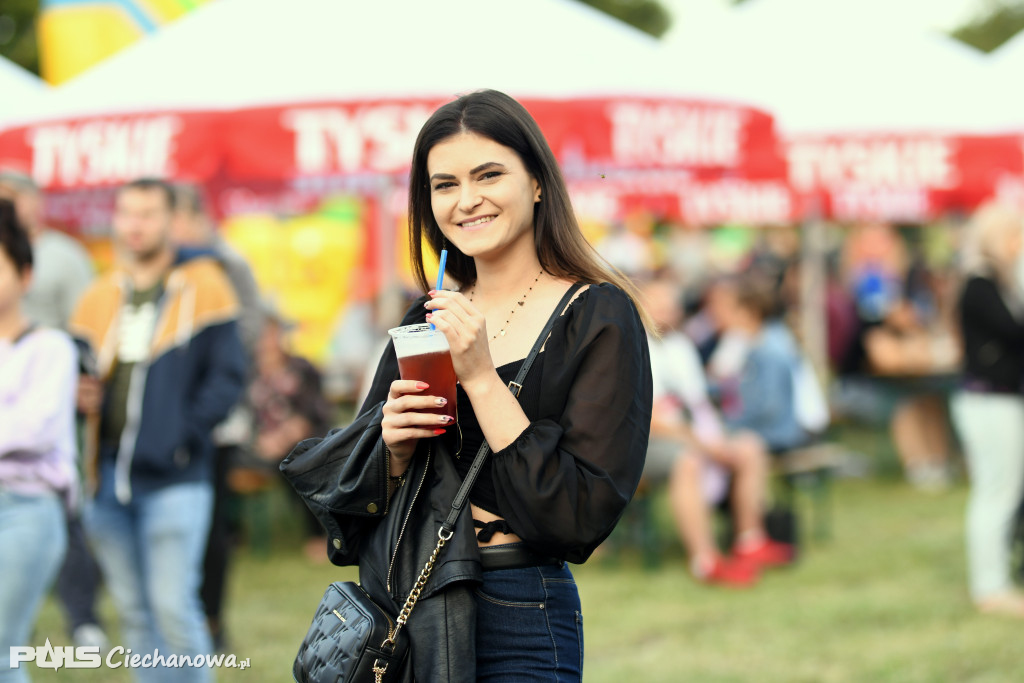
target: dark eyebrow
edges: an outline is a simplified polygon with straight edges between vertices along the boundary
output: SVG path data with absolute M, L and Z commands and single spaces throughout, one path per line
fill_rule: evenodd
M 498 162 L 490 161 L 479 165 L 470 171 L 470 175 L 474 175 L 490 167 L 496 167 L 505 168 L 504 165 Z
M 475 167 L 470 170 L 469 174 L 474 175 L 485 170 L 490 167 L 495 167 L 506 168 L 503 164 L 493 161 L 489 161 Z M 456 176 L 446 173 L 437 173 L 430 176 L 430 181 L 439 180 L 454 180 Z

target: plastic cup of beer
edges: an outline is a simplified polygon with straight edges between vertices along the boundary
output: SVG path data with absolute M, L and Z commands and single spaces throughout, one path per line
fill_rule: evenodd
M 455 420 L 457 416 L 456 378 L 447 339 L 440 330 L 431 329 L 429 324 L 423 323 L 394 328 L 388 331 L 393 340 L 398 361 L 401 379 L 424 382 L 430 385 L 424 394 L 446 398 L 448 404 L 426 411 L 438 414 L 447 414 Z

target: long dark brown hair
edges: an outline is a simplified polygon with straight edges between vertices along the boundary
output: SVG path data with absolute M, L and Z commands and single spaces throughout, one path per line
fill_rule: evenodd
M 417 283 L 425 292 L 432 288 L 424 270 L 422 247 L 423 237 L 437 256 L 444 245 L 444 237 L 433 216 L 427 162 L 428 153 L 437 144 L 459 133 L 475 133 L 513 150 L 518 156 L 528 172 L 540 184 L 542 201 L 534 204 L 534 241 L 541 266 L 552 276 L 593 284 L 608 282 L 622 289 L 635 304 L 648 330 L 655 329 L 640 301 L 639 293 L 627 277 L 605 262 L 583 236 L 573 209 L 563 177 L 554 155 L 534 119 L 520 103 L 503 93 L 493 90 L 480 90 L 460 97 L 436 110 L 419 132 L 415 145 L 410 175 L 409 228 L 411 258 Z M 475 261 L 449 244 L 446 272 L 464 287 L 474 284 L 477 277 Z

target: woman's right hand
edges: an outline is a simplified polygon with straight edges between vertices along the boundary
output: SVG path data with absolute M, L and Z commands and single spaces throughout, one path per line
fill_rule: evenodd
M 382 437 L 392 454 L 391 472 L 394 477 L 402 474 L 408 466 L 420 438 L 430 438 L 443 434 L 452 421 L 449 416 L 425 412 L 446 405 L 446 399 L 423 393 L 430 389 L 427 383 L 409 380 L 395 380 L 391 385 L 387 400 L 383 406 Z

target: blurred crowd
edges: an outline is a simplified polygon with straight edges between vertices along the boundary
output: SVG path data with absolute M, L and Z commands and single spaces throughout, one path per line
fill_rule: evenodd
M 111 226 L 119 261 L 112 271 L 98 274 L 77 241 L 44 225 L 42 195 L 29 177 L 0 171 L 0 576 L 0 680 L 22 680 L 5 673 L 8 646 L 26 644 L 41 599 L 55 585 L 74 644 L 110 646 L 95 606 L 101 585 L 112 593 L 124 638 L 138 651 L 207 652 L 225 647 L 223 608 L 231 551 L 244 531 L 234 513 L 240 498 L 281 486 L 276 466 L 297 442 L 344 422 L 359 404 L 388 336 L 413 294 L 396 287 L 349 307 L 338 324 L 328 361 L 320 368 L 291 351 L 288 335 L 295 325 L 274 306 L 272 292 L 260 292 L 247 263 L 220 235 L 198 188 L 144 179 L 119 188 Z M 928 226 L 860 225 L 826 226 L 825 250 L 809 251 L 798 227 L 702 229 L 659 222 L 641 213 L 591 236 L 599 253 L 638 284 L 658 329 L 650 332 L 655 405 L 644 487 L 665 485 L 694 579 L 729 586 L 753 586 L 764 571 L 795 560 L 794 539 L 777 536 L 766 524 L 773 462 L 834 437 L 836 425 L 860 424 L 887 429 L 908 484 L 926 491 L 943 490 L 968 471 L 972 488 L 967 537 L 972 596 L 981 609 L 1024 614 L 1009 574 L 1009 536 L 1024 490 L 1024 410 L 1021 394 L 1024 365 L 1024 300 L 1020 274 L 1021 217 L 998 207 L 986 207 L 969 219 Z M 310 561 L 324 561 L 325 538 L 315 519 L 300 504 Z M 800 279 L 813 270 L 822 273 L 819 308 L 814 308 Z M 714 532 L 718 513 L 729 516 L 732 532 L 726 544 Z M 823 346 L 805 338 L 809 321 L 823 326 Z M 201 680 L 208 668 L 187 673 Z
M 293 325 L 259 291 L 248 264 L 219 236 L 196 188 L 145 178 L 119 188 L 111 224 L 118 262 L 109 272 L 95 274 L 90 257 L 77 241 L 44 225 L 42 195 L 29 177 L 5 171 L 0 174 L 0 532 L 0 658 L 0 680 L 27 680 L 25 670 L 6 666 L 10 647 L 28 644 L 39 603 L 54 585 L 73 644 L 107 649 L 112 645 L 96 608 L 99 590 L 104 586 L 116 605 L 123 642 L 134 651 L 191 654 L 223 651 L 225 591 L 231 553 L 242 530 L 235 514 L 239 498 L 280 485 L 277 465 L 298 441 L 325 433 L 335 422 L 334 408 L 324 396 L 321 371 L 291 351 L 286 334 Z M 324 531 L 295 497 L 305 519 L 312 557 L 324 557 Z M 178 669 L 182 679 L 208 680 L 209 667 Z
M 757 279 L 765 316 L 787 329 L 800 353 L 813 367 L 833 421 L 887 426 L 909 483 L 929 490 L 949 486 L 957 471 L 945 400 L 955 386 L 960 359 L 955 316 L 961 265 L 957 257 L 965 228 L 957 223 L 922 226 L 897 226 L 880 223 L 828 226 L 825 250 L 808 252 L 796 227 L 768 227 L 751 230 L 703 230 L 634 220 L 626 223 L 597 243 L 598 250 L 619 267 L 639 279 L 655 274 L 676 283 L 682 330 L 697 345 L 702 361 L 714 372 L 713 354 L 725 355 L 731 345 L 719 304 L 723 281 Z M 823 307 L 803 300 L 802 275 L 818 267 L 822 270 Z M 809 323 L 824 326 L 824 342 L 819 349 L 803 338 Z
M 696 579 L 734 587 L 752 585 L 764 569 L 789 563 L 795 554 L 792 535 L 769 529 L 768 475 L 788 457 L 841 437 L 845 425 L 886 430 L 907 484 L 923 491 L 942 491 L 961 478 L 971 486 L 965 524 L 969 593 L 978 610 L 1024 617 L 1024 602 L 1010 567 L 1024 493 L 1024 398 L 1024 263 L 1021 246 L 1024 217 L 1005 207 L 988 203 L 971 216 L 930 226 L 898 226 L 880 223 L 826 226 L 825 249 L 812 250 L 796 228 L 763 228 L 739 238 L 731 230 L 705 231 L 639 219 L 625 222 L 596 243 L 598 251 L 644 286 L 646 302 L 662 330 L 650 339 L 655 386 L 655 412 L 646 474 L 650 480 L 666 480 L 673 513 Z M 713 514 L 724 510 L 731 520 L 731 542 L 714 536 Z M 817 325 L 825 331 L 818 349 L 809 333 Z M 878 464 L 881 454 L 872 452 L 861 459 Z M 818 271 L 821 281 L 806 283 Z

